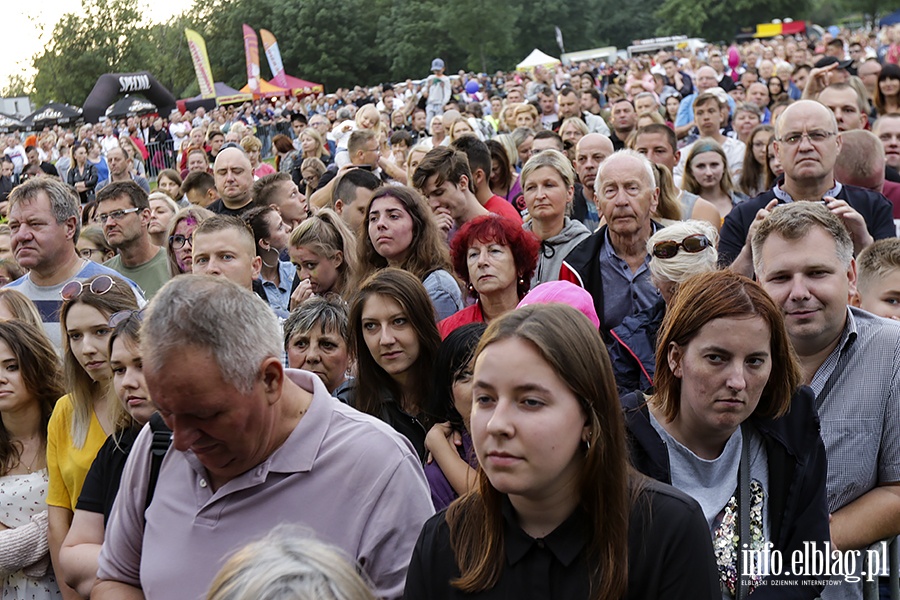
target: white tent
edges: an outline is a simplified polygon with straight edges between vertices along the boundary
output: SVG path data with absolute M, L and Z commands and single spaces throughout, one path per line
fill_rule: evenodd
M 517 70 L 525 70 L 534 68 L 538 66 L 554 66 L 561 62 L 557 59 L 548 55 L 538 49 L 534 49 L 524 60 L 517 65 Z

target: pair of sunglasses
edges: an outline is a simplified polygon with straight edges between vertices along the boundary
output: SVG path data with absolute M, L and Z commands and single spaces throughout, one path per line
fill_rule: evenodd
M 109 275 L 102 275 L 97 277 L 88 285 L 79 280 L 75 280 L 71 281 L 64 286 L 60 292 L 61 298 L 66 301 L 70 301 L 80 296 L 86 288 L 96 295 L 102 295 L 108 292 L 114 286 L 114 281 Z
M 652 251 L 653 256 L 660 259 L 668 259 L 676 256 L 681 249 L 689 253 L 698 253 L 711 246 L 709 239 L 704 234 L 696 234 L 686 237 L 680 242 L 672 240 L 662 241 L 655 244 Z
M 108 322 L 109 327 L 115 329 L 116 327 L 132 318 L 136 319 L 139 323 L 143 321 L 144 309 L 140 309 L 138 310 L 125 310 L 119 311 L 111 315 Z

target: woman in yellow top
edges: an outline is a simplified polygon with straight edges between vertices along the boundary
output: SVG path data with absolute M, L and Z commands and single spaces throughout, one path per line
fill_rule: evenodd
M 64 350 L 63 362 L 68 394 L 58 401 L 48 424 L 47 459 L 49 478 L 47 501 L 49 509 L 49 541 L 52 563 L 64 598 L 79 598 L 74 591 L 63 584 L 65 578 L 58 564 L 59 549 L 69 530 L 84 479 L 99 449 L 114 428 L 112 412 L 117 401 L 109 383 L 112 375 L 108 362 L 108 337 L 111 330 L 108 325 L 109 317 L 118 311 L 139 309 L 134 294 L 129 285 L 120 279 L 106 275 L 99 275 L 84 281 L 73 281 L 62 288 L 63 302 L 60 315 Z

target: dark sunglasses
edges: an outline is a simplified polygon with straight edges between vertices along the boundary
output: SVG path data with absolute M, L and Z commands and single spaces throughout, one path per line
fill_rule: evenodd
M 87 286 L 81 280 L 75 280 L 71 281 L 64 286 L 60 292 L 61 298 L 66 301 L 70 301 L 80 296 L 86 286 L 94 295 L 102 295 L 108 292 L 114 286 L 114 281 L 109 275 L 102 275 L 97 277 Z
M 110 316 L 108 323 L 109 327 L 113 329 L 133 317 L 139 322 L 142 322 L 143 318 L 144 309 L 137 310 L 125 310 L 119 311 Z
M 670 240 L 658 242 L 653 247 L 652 253 L 656 258 L 663 259 L 668 259 L 677 255 L 680 248 L 689 253 L 698 253 L 711 246 L 709 239 L 704 234 L 696 234 L 684 238 L 681 242 Z

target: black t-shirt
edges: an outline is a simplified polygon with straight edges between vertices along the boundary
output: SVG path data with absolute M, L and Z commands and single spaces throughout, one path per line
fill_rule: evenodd
M 253 205 L 252 200 L 243 206 L 237 209 L 227 208 L 221 198 L 208 205 L 207 209 L 215 214 L 236 216 L 239 217 L 245 212 L 251 209 Z
M 105 527 L 111 512 L 120 484 L 121 476 L 127 459 L 136 438 L 140 431 L 140 427 L 132 427 L 120 433 L 109 436 L 99 451 L 86 477 L 75 509 L 103 514 Z

